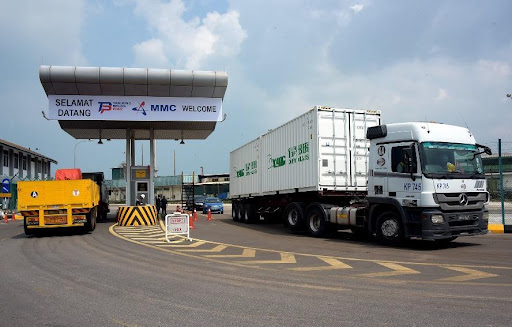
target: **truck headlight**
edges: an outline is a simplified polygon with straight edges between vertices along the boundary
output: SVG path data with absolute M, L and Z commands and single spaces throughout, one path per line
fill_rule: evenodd
M 435 214 L 431 216 L 431 220 L 433 224 L 439 224 L 444 223 L 444 219 L 443 215 L 439 214 Z
M 484 221 L 488 221 L 489 219 L 489 212 L 487 211 L 485 212 L 483 212 L 482 216 L 482 220 Z

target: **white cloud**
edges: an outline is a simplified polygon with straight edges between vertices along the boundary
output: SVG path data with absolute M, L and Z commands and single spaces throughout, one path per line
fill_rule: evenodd
M 164 46 L 162 41 L 158 39 L 152 39 L 137 44 L 134 46 L 135 60 L 141 67 L 155 68 L 168 67 L 169 63 L 168 59 L 165 53 Z
M 364 5 L 362 4 L 356 4 L 350 7 L 350 9 L 351 9 L 356 13 L 358 13 L 364 9 Z
M 247 36 L 247 34 L 239 23 L 239 13 L 235 11 L 229 11 L 223 14 L 216 12 L 210 12 L 203 18 L 195 17 L 186 21 L 183 17 L 186 10 L 183 0 L 172 0 L 166 3 L 156 0 L 136 0 L 135 13 L 146 19 L 155 36 L 152 40 L 142 42 L 135 45 L 136 65 L 154 66 L 164 63 L 170 63 L 175 67 L 189 69 L 201 69 L 207 60 L 218 58 L 228 58 L 236 56 L 239 52 L 242 43 Z M 148 56 L 145 60 L 140 56 L 141 52 Z
M 446 90 L 439 87 L 438 94 L 435 98 L 436 101 L 442 101 L 448 98 L 449 96 Z

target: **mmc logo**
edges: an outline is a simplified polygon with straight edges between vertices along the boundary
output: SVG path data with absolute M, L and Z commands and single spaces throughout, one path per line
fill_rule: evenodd
M 145 105 L 145 101 L 144 101 L 140 103 L 138 107 L 131 108 L 133 109 L 131 110 L 138 112 L 142 112 L 143 115 L 146 116 L 146 112 L 144 107 Z

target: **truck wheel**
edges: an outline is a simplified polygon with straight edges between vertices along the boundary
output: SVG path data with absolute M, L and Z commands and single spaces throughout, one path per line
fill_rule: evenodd
M 379 215 L 377 219 L 376 234 L 379 241 L 387 243 L 398 243 L 404 241 L 404 235 L 403 226 L 400 219 L 397 214 L 391 211 L 386 211 Z
M 238 212 L 237 216 L 238 216 L 240 222 L 243 222 L 244 216 L 245 215 L 244 206 L 242 203 L 238 203 L 237 208 L 237 214 Z
M 250 204 L 246 204 L 245 206 L 244 204 L 244 214 L 242 217 L 243 222 L 248 224 L 250 223 L 254 223 L 256 220 L 256 215 L 257 215 L 255 211 L 254 205 Z
M 96 228 L 97 214 L 97 208 L 95 208 L 88 213 L 90 214 L 87 214 L 87 221 L 85 225 L 85 232 L 92 231 Z
M 327 227 L 327 223 L 325 219 L 325 213 L 321 208 L 317 206 L 313 206 L 308 209 L 306 214 L 307 218 L 307 227 L 310 234 L 315 237 L 320 237 L 324 235 L 326 231 Z
M 233 221 L 239 221 L 238 210 L 238 204 L 236 203 L 232 203 L 232 217 Z
M 304 211 L 303 204 L 295 202 L 288 204 L 285 210 L 284 219 L 285 226 L 287 226 L 290 230 L 295 231 L 302 229 L 304 225 Z
M 26 236 L 28 236 L 35 235 L 35 231 L 30 229 L 28 229 L 26 221 L 26 218 L 24 218 L 24 232 Z

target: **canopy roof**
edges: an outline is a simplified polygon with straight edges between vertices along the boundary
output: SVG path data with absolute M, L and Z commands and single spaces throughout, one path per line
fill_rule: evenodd
M 223 98 L 227 88 L 228 76 L 226 72 L 218 71 L 195 71 L 160 69 L 107 67 L 45 66 L 41 66 L 39 71 L 40 81 L 47 95 L 79 95 L 102 96 L 134 96 L 196 98 Z M 123 121 L 101 120 L 58 120 L 61 128 L 75 138 L 82 139 L 102 138 L 107 139 L 126 139 L 126 129 L 132 129 L 135 139 L 149 139 L 149 129 L 153 128 L 155 133 L 155 139 L 205 139 L 214 131 L 217 121 Z

